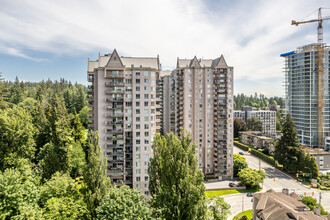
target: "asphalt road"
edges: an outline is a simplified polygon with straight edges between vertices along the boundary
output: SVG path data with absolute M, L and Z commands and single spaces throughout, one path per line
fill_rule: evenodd
M 299 182 L 294 178 L 282 172 L 268 164 L 264 162 L 258 158 L 234 146 L 234 153 L 244 152 L 244 156 L 250 168 L 257 169 L 262 169 L 266 172 L 266 177 L 263 184 L 263 191 L 267 191 L 268 189 L 272 189 L 279 192 L 284 188 L 289 188 L 289 193 L 293 191 L 300 195 L 313 196 L 319 203 L 320 195 L 321 193 L 321 204 L 326 211 L 330 212 L 330 191 L 322 191 L 310 188 L 307 187 Z M 246 194 L 233 194 L 224 196 L 226 202 L 231 205 L 231 210 L 232 214 L 227 218 L 232 220 L 232 217 L 241 212 L 252 208 L 251 197 L 247 197 Z M 314 191 L 314 197 L 312 194 Z

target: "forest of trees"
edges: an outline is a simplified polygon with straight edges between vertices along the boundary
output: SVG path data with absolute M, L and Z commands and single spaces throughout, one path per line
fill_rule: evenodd
M 285 108 L 284 107 L 284 99 L 280 97 L 272 97 L 268 98 L 264 95 L 255 93 L 255 95 L 253 96 L 247 96 L 243 94 L 239 94 L 234 96 L 234 110 L 241 110 L 241 108 L 245 106 L 249 106 L 254 107 L 258 109 L 264 110 L 268 107 L 272 106 L 273 108 L 280 104 L 281 109 Z
M 171 134 L 166 137 L 156 135 L 153 145 L 155 156 L 149 168 L 152 199 L 147 199 L 139 191 L 126 186 L 120 187 L 111 186 L 110 178 L 106 176 L 107 162 L 98 143 L 98 133 L 87 130 L 88 119 L 88 110 L 84 85 L 73 84 L 62 79 L 54 82 L 49 80 L 37 83 L 21 82 L 17 79 L 13 82 L 6 82 L 0 79 L 0 213 L 0 219 L 225 219 L 230 207 L 220 197 L 207 199 L 205 193 L 204 178 L 197 166 L 197 158 L 195 154 L 195 146 L 189 134 L 182 133 L 181 138 Z

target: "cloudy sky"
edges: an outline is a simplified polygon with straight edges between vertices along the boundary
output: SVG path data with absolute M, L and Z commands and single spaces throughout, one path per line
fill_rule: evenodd
M 290 25 L 292 19 L 299 20 L 308 20 L 317 17 L 317 8 L 322 7 L 330 8 L 330 0 L 188 0 L 55 0 L 0 0 L 0 71 L 5 79 L 12 80 L 17 76 L 20 80 L 35 81 L 64 78 L 79 83 L 87 84 L 86 78 L 87 59 L 96 60 L 98 52 L 102 54 L 111 52 L 115 47 L 121 56 L 159 56 L 164 70 L 175 68 L 177 57 L 184 58 L 192 58 L 196 56 L 202 58 L 215 58 L 224 55 L 228 65 L 234 66 L 235 82 L 235 93 L 241 93 L 252 94 L 256 92 L 271 96 L 275 95 L 279 96 L 283 95 L 282 80 L 283 59 L 278 55 L 293 50 L 299 46 L 316 42 L 316 23 L 307 24 L 296 27 Z M 330 43 L 330 21 L 324 21 L 324 41 Z M 324 8 L 323 15 L 330 15 L 330 10 Z

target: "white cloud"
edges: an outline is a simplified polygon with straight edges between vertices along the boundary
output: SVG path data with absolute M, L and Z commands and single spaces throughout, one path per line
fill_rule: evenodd
M 282 76 L 282 59 L 279 54 L 294 49 L 302 44 L 311 43 L 312 37 L 316 35 L 316 24 L 304 25 L 296 27 L 290 25 L 291 20 L 302 18 L 318 7 L 314 1 L 285 0 L 265 1 L 258 0 L 244 1 L 235 1 L 230 5 L 225 1 L 227 7 L 222 7 L 219 1 L 215 6 L 213 1 L 189 0 L 141 0 L 137 1 L 121 0 L 99 0 L 89 1 L 85 0 L 55 1 L 36 0 L 22 1 L 2 0 L 0 4 L 0 51 L 29 59 L 39 60 L 23 53 L 26 50 L 39 52 L 49 52 L 60 55 L 96 51 L 108 52 L 115 48 L 119 51 L 120 55 L 135 56 L 153 56 L 160 55 L 161 62 L 164 68 L 175 68 L 176 57 L 191 58 L 195 55 L 206 58 L 215 58 L 223 54 L 228 64 L 234 66 L 236 79 L 246 79 L 250 81 L 265 80 Z M 268 93 L 280 91 L 281 85 L 277 85 L 275 89 L 269 88 Z M 305 28 L 315 33 L 304 33 Z M 319 3 L 329 4 L 324 0 Z M 290 37 L 297 36 L 297 40 Z

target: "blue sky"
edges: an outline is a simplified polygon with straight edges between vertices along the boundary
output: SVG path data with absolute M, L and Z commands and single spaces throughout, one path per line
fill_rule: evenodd
M 279 55 L 303 45 L 316 42 L 316 23 L 302 25 L 297 27 L 290 25 L 292 20 L 305 20 L 316 18 L 317 14 L 315 10 L 320 7 L 330 8 L 330 2 L 325 0 L 274 0 L 270 1 L 260 0 L 183 0 L 179 1 L 175 0 L 92 0 L 58 0 L 54 1 L 46 0 L 0 0 L 0 71 L 5 79 L 13 81 L 17 75 L 20 80 L 31 81 L 38 81 L 49 78 L 53 80 L 62 78 L 87 85 L 86 75 L 87 59 L 96 60 L 99 51 L 102 54 L 111 52 L 115 47 L 121 56 L 160 56 L 160 60 L 164 69 L 174 69 L 177 57 L 184 58 L 202 57 L 207 58 L 215 58 L 223 54 L 228 64 L 234 67 L 235 87 L 235 93 L 253 94 L 257 92 L 270 96 L 283 96 L 282 79 L 283 60 Z M 330 21 L 324 21 L 324 42 L 330 43 Z M 324 16 L 330 15 L 330 10 L 324 9 Z

